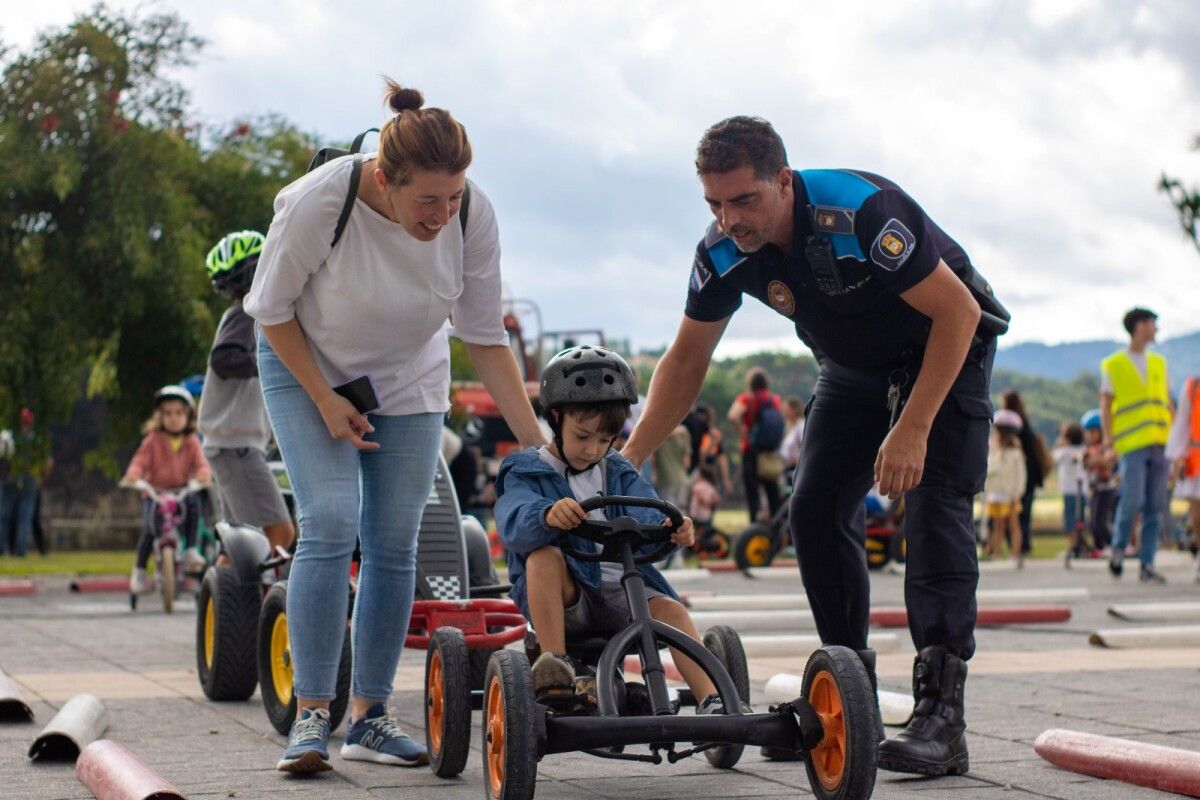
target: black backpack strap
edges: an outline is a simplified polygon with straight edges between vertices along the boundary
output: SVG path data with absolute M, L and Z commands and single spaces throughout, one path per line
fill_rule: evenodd
M 464 187 L 464 191 L 461 199 L 460 210 L 458 215 L 461 229 L 465 242 L 466 230 L 470 200 L 470 184 L 468 181 Z
M 372 132 L 379 132 L 379 129 L 372 127 L 358 134 L 353 141 L 350 149 L 350 153 L 358 153 L 366 136 Z
M 354 205 L 356 199 L 361 177 L 361 170 L 363 163 L 363 155 L 355 152 L 349 185 L 349 189 L 336 225 L 331 247 L 336 246 L 343 234 Z M 361 144 L 361 135 L 355 142 L 356 146 Z

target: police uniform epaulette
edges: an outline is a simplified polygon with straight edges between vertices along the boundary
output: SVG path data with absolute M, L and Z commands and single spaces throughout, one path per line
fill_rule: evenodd
M 714 270 L 718 276 L 723 277 L 745 260 L 746 256 L 740 252 L 733 241 L 720 228 L 717 222 L 713 221 L 709 226 L 705 234 L 704 243 Z
M 881 189 L 870 181 L 854 173 L 844 170 L 803 170 L 795 173 L 803 182 L 809 203 L 808 210 L 813 231 L 828 238 L 835 258 L 851 257 L 859 261 L 867 260 L 855 234 L 855 219 L 858 211 L 869 197 Z

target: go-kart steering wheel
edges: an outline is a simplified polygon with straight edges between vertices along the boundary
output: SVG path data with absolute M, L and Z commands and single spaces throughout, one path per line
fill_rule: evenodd
M 565 554 L 582 561 L 614 560 L 612 554 L 621 543 L 628 543 L 633 550 L 648 544 L 659 543 L 659 547 L 649 553 L 634 556 L 634 563 L 641 564 L 662 560 L 674 546 L 670 537 L 683 523 L 683 515 L 673 504 L 656 498 L 621 496 L 597 496 L 585 500 L 579 505 L 586 512 L 609 506 L 627 506 L 650 508 L 661 512 L 669 518 L 666 525 L 643 524 L 628 515 L 602 521 L 587 519 L 571 530 L 560 531 L 560 547 Z M 588 552 L 577 549 L 568 540 L 573 535 L 600 544 L 605 550 L 600 552 Z

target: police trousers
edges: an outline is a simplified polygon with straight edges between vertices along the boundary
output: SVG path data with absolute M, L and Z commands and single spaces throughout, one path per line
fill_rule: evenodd
M 810 408 L 790 511 L 790 526 L 803 580 L 822 643 L 866 649 L 871 591 L 866 563 L 864 497 L 873 484 L 874 462 L 889 427 L 888 390 L 891 383 L 902 383 L 907 394 L 920 371 L 916 363 L 899 370 L 843 367 L 824 358 Z M 921 483 L 904 496 L 903 532 L 907 538 L 905 597 L 910 633 L 917 650 L 940 644 L 965 661 L 973 655 L 978 573 L 973 515 L 973 498 L 984 486 L 992 410 L 988 392 L 996 345 L 994 339 L 974 346 L 932 424 Z

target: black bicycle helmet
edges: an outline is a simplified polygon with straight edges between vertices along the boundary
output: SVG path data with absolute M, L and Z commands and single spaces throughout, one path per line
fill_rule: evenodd
M 635 405 L 638 401 L 636 377 L 625 360 L 615 352 L 602 347 L 583 345 L 564 350 L 553 357 L 543 370 L 540 397 L 543 407 L 547 409 L 570 404 L 624 401 Z
M 543 370 L 540 398 L 559 453 L 563 453 L 562 422 L 559 416 L 548 412 L 552 409 L 568 405 L 619 402 L 634 404 L 638 402 L 636 377 L 629 366 L 621 356 L 606 348 L 583 345 L 564 350 L 553 357 Z M 585 470 L 576 470 L 568 465 L 567 476 Z

